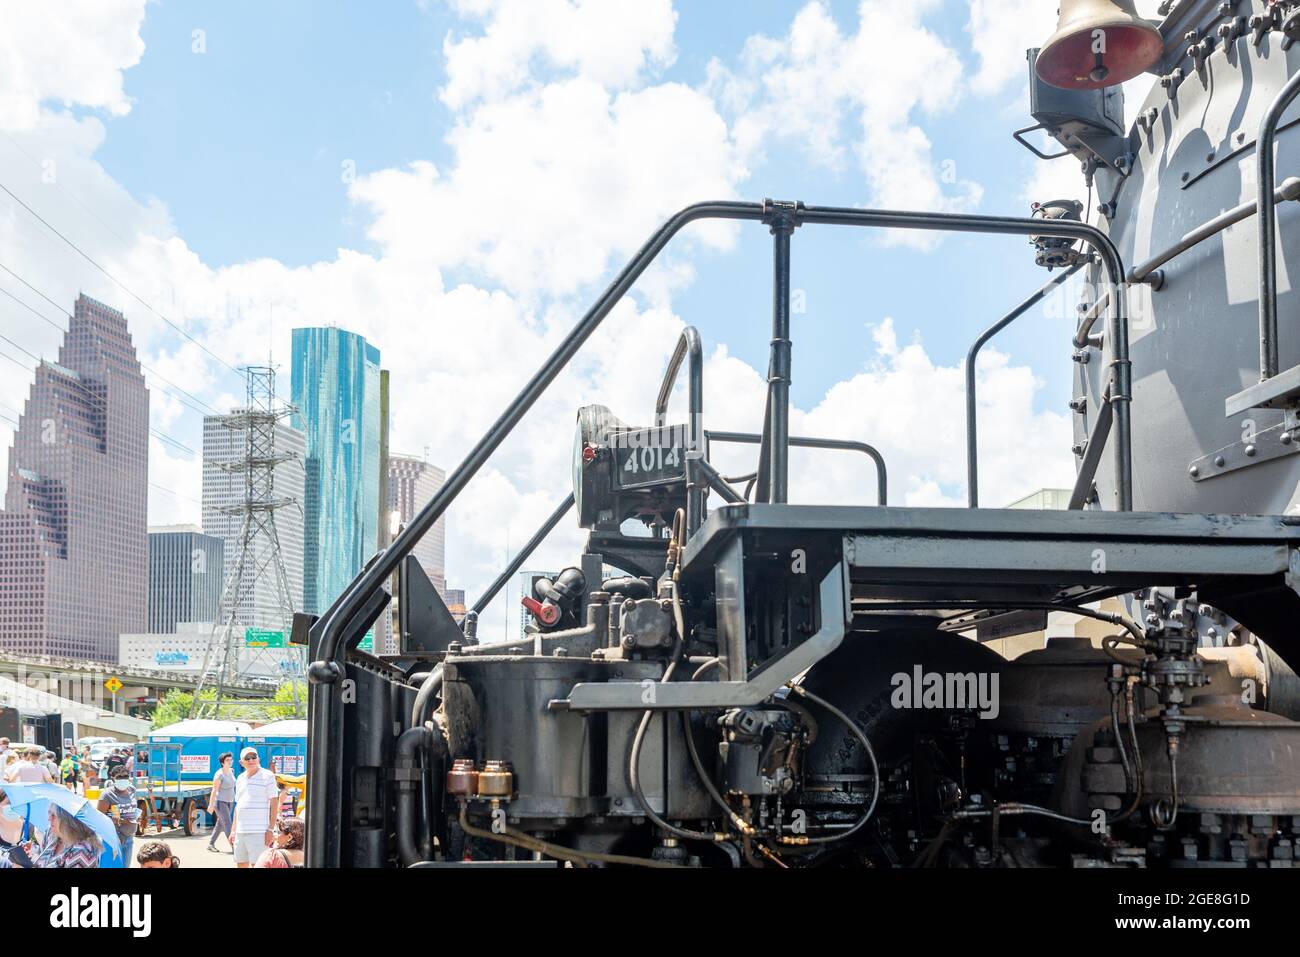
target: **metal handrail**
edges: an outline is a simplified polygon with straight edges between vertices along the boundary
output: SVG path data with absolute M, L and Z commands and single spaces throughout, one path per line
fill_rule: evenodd
M 827 439 L 798 436 L 789 436 L 790 447 L 799 447 L 862 452 L 872 459 L 876 466 L 878 485 L 878 505 L 883 506 L 887 505 L 887 472 L 884 458 L 876 448 L 866 443 L 852 440 Z M 751 444 L 761 444 L 762 435 L 755 433 L 745 433 L 704 430 L 705 445 L 714 441 L 726 443 Z
M 1291 77 L 1270 106 L 1262 120 L 1256 143 L 1257 163 L 1259 262 L 1260 277 L 1259 314 L 1260 356 L 1260 381 L 1264 381 L 1278 374 L 1277 313 L 1277 278 L 1275 237 L 1276 213 L 1270 200 L 1274 192 L 1275 176 L 1274 144 L 1278 125 L 1285 110 L 1300 93 L 1300 71 Z
M 308 759 L 317 783 L 309 790 L 307 861 L 313 867 L 339 866 L 339 845 L 328 846 L 314 835 L 341 834 L 345 768 L 335 751 L 333 739 L 341 732 L 334 709 L 342 706 L 346 649 L 342 646 L 347 627 L 508 436 L 618 302 L 676 234 L 689 223 L 707 219 L 765 222 L 775 228 L 777 267 L 773 332 L 788 331 L 789 233 L 794 226 L 812 224 L 1057 237 L 1084 241 L 1099 254 L 1115 292 L 1110 317 L 1113 347 L 1111 369 L 1115 409 L 1115 474 L 1120 510 L 1132 509 L 1132 461 L 1129 421 L 1131 371 L 1128 350 L 1128 322 L 1122 258 L 1110 238 L 1095 227 L 1075 221 L 807 206 L 791 203 L 717 201 L 692 205 L 676 213 L 648 239 L 459 465 L 392 543 L 359 575 L 309 633 L 317 657 L 308 668 L 311 725 L 325 732 L 311 736 Z M 788 367 L 770 369 L 769 396 L 773 407 L 769 430 L 774 478 L 788 463 L 788 432 L 782 432 L 781 423 L 788 424 Z M 774 334 L 773 357 L 789 359 L 788 338 L 781 348 Z
M 1056 276 L 982 333 L 971 346 L 967 354 L 965 370 L 966 384 L 966 438 L 968 503 L 971 508 L 978 507 L 978 469 L 976 383 L 975 366 L 978 353 L 991 338 L 1038 303 L 1091 261 L 1086 257 Z
M 703 349 L 698 330 L 692 326 L 686 326 L 683 330 L 666 369 L 656 402 L 655 414 L 656 426 L 662 427 L 671 395 L 683 359 L 689 356 L 688 373 L 688 421 L 689 453 L 701 449 L 703 393 Z M 687 482 L 686 505 L 687 530 L 692 534 L 702 520 L 703 490 L 695 471 L 695 456 L 688 455 L 686 461 L 686 476 Z
M 1222 213 L 1186 234 L 1176 242 L 1158 254 L 1131 268 L 1127 276 L 1130 283 L 1147 283 L 1157 290 L 1163 285 L 1164 277 L 1159 271 L 1160 267 L 1207 239 L 1257 213 L 1262 199 L 1256 198 Z M 1272 206 L 1283 202 L 1300 200 L 1300 178 L 1288 177 L 1272 194 Z M 1265 209 L 1271 204 L 1265 203 Z

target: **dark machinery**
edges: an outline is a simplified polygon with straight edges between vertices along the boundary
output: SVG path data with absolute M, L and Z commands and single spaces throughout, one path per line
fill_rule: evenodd
M 1116 0 L 1063 0 L 1060 29 L 1032 60 L 1034 118 L 1080 165 L 1099 208 L 1053 199 L 1025 219 L 830 208 L 783 202 L 698 204 L 681 211 L 652 236 L 423 510 L 319 620 L 301 619 L 294 633 L 311 651 L 308 859 L 310 866 L 721 867 L 1292 867 L 1300 838 L 1300 639 L 1292 623 L 1300 619 L 1299 337 L 1278 338 L 1278 318 L 1300 302 L 1280 279 L 1295 224 L 1274 209 L 1300 197 L 1300 181 L 1275 178 L 1300 160 L 1287 106 L 1300 89 L 1300 3 L 1167 1 L 1157 26 Z M 867 444 L 790 435 L 790 248 L 795 229 L 829 227 L 945 230 L 1029 237 L 1041 265 L 1062 271 L 976 340 L 968 366 L 969 509 L 888 508 L 884 459 Z M 629 425 L 597 405 L 578 412 L 572 492 L 458 626 L 408 553 L 682 226 L 707 217 L 758 223 L 773 234 L 774 292 L 768 396 L 761 435 L 705 430 L 700 338 L 688 327 L 673 354 L 651 424 Z M 1073 275 L 1087 280 L 1075 336 L 1078 479 L 1066 512 L 979 509 L 973 366 L 980 347 Z M 523 596 L 533 622 L 519 639 L 479 642 L 476 617 L 550 530 L 574 510 L 589 539 L 577 563 Z M 878 506 L 790 505 L 789 454 L 805 446 L 863 452 L 875 465 Z M 1060 639 L 1008 660 L 986 640 L 1041 630 L 1053 611 L 1100 621 L 1107 637 Z M 401 653 L 380 659 L 356 647 L 389 600 L 386 583 L 400 572 Z M 752 474 L 724 478 L 709 458 L 721 441 L 758 446 Z M 1119 82 L 1146 71 L 1161 77 L 1126 133 Z M 684 421 L 670 419 L 667 404 L 685 362 L 688 406 Z M 1233 180 L 1247 162 L 1258 165 L 1257 198 Z

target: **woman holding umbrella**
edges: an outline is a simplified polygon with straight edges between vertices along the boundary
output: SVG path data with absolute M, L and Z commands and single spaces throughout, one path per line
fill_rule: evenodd
M 3 791 L 7 800 L 0 813 L 5 822 L 18 822 L 22 827 L 21 839 L 6 853 L 0 854 L 0 867 L 76 868 L 123 865 L 116 863 L 123 860 L 120 840 L 113 820 L 98 810 L 92 802 L 57 785 L 42 784 L 6 784 Z M 39 845 L 30 839 L 33 823 L 44 818 L 48 823 Z
M 6 856 L 0 858 L 0 868 L 26 867 L 41 868 L 98 868 L 102 846 L 99 838 L 88 825 L 57 805 L 50 804 L 48 815 L 49 827 L 45 833 L 43 845 L 38 847 L 31 841 L 14 845 Z

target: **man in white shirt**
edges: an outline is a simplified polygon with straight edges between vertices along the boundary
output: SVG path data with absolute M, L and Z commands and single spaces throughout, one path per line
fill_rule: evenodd
M 257 750 L 249 745 L 240 752 L 240 761 L 243 771 L 236 779 L 235 792 L 235 810 L 232 830 L 234 835 L 234 857 L 238 868 L 250 868 L 260 855 L 272 842 L 272 828 L 278 816 L 281 794 L 274 772 L 261 767 Z

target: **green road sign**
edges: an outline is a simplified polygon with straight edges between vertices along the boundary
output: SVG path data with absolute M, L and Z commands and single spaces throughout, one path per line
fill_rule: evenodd
M 260 630 L 250 629 L 245 632 L 245 646 L 249 648 L 286 648 L 286 637 L 284 632 L 280 631 Z

